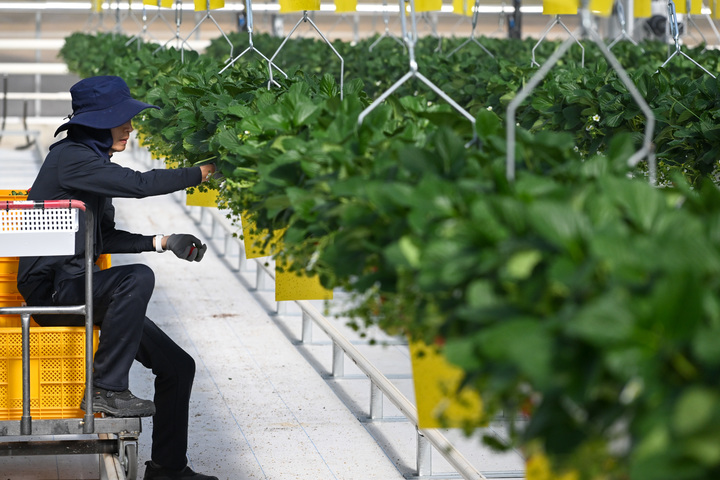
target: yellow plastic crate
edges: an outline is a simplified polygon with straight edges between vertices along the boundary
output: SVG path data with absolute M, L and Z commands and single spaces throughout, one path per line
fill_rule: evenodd
M 15 296 L 20 295 L 17 289 L 17 277 L 16 273 L 14 274 L 5 274 L 7 275 L 0 274 L 0 296 L 4 296 L 8 295 Z
M 27 196 L 27 191 L 22 189 L 16 190 L 4 190 L 0 189 L 0 201 L 15 201 L 26 200 Z
M 84 327 L 33 327 L 30 334 L 30 367 L 31 415 L 35 419 L 81 418 L 84 413 L 79 407 L 85 387 L 85 338 Z M 22 388 L 21 333 L 20 328 L 0 328 L 0 420 L 16 420 L 22 416 Z M 93 338 L 93 352 L 97 349 L 99 338 L 99 330 L 95 328 Z
M 17 257 L 0 257 L 0 276 L 5 275 L 17 275 L 19 258 Z

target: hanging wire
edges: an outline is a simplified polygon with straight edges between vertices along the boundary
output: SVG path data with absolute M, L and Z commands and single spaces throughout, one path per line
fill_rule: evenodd
M 627 33 L 626 28 L 626 23 L 624 9 L 623 5 L 622 0 L 617 0 L 615 4 L 615 13 L 621 28 L 621 33 L 608 45 L 608 49 L 612 49 L 613 46 L 622 40 L 627 40 L 631 42 L 634 46 L 639 46 L 637 42 Z M 640 46 L 640 48 L 643 53 L 646 51 Z
M 133 1 L 134 0 L 129 0 L 127 1 L 128 5 L 128 12 L 126 16 L 126 18 L 130 18 L 135 24 L 138 27 L 142 28 L 142 24 L 140 20 L 138 20 L 137 15 L 136 15 L 132 5 Z
M 712 18 L 711 19 L 711 15 L 706 13 L 707 14 L 703 14 L 703 15 L 708 21 L 712 30 L 715 35 L 718 42 L 719 44 L 720 42 L 720 33 L 717 28 Z M 702 53 L 703 53 L 708 49 L 708 45 L 706 42 L 706 45 L 703 50 Z
M 668 20 L 675 46 L 675 50 L 669 57 L 660 67 L 661 68 L 665 67 L 672 58 L 679 54 L 689 60 L 698 67 L 713 78 L 717 77 L 714 75 L 681 50 L 679 38 L 679 31 L 675 6 L 673 0 L 668 0 Z
M 162 9 L 161 0 L 157 0 L 157 10 L 154 16 L 148 21 L 146 5 L 143 2 L 142 19 L 142 27 L 140 32 L 128 40 L 125 44 L 126 47 L 137 41 L 144 41 L 148 37 L 152 38 L 153 41 L 157 41 L 156 37 L 150 33 L 149 28 L 155 21 L 159 19 L 167 26 L 170 31 L 173 31 L 173 28 L 168 21 L 167 21 L 162 13 Z
M 400 15 L 403 37 L 407 46 L 409 59 L 410 70 L 401 78 L 360 113 L 358 120 L 358 125 L 362 124 L 365 117 L 405 82 L 411 78 L 416 78 L 422 82 L 471 122 L 474 128 L 476 119 L 471 115 L 451 98 L 443 91 L 419 72 L 415 56 L 415 46 L 417 42 L 417 27 L 416 22 L 414 0 L 410 0 L 411 31 L 409 33 L 406 25 L 404 0 L 399 0 L 400 10 Z M 475 142 L 477 138 L 477 134 L 473 127 L 474 135 L 471 143 Z
M 470 37 L 467 39 L 460 45 L 450 52 L 447 56 L 447 58 L 451 57 L 455 53 L 467 44 L 471 42 L 475 43 L 492 58 L 495 58 L 493 54 L 475 38 L 475 31 L 477 23 L 479 12 L 479 0 L 475 0 L 474 11 L 472 17 L 472 28 Z M 467 0 L 463 1 L 467 3 Z
M 254 47 L 253 40 L 253 27 L 252 0 L 246 0 L 246 7 L 247 26 L 249 41 L 249 46 L 237 56 L 228 62 L 226 66 L 218 73 L 222 74 L 227 69 L 231 67 L 234 63 L 246 53 L 251 51 L 256 53 L 262 57 L 265 61 L 269 62 L 269 66 L 276 68 L 286 79 L 288 76 L 285 72 L 272 62 L 261 52 Z
M 233 58 L 233 47 L 232 43 L 222 29 L 211 13 L 210 4 L 210 0 L 206 0 L 206 11 L 204 16 L 198 22 L 186 38 L 182 41 L 182 45 L 188 45 L 188 40 L 199 28 L 204 21 L 210 19 L 219 31 L 230 47 L 230 53 L 229 57 L 227 61 Z M 184 61 L 184 49 L 181 49 L 181 61 L 185 62 Z
M 308 16 L 308 11 L 304 9 L 302 18 L 297 23 L 283 41 L 269 61 L 268 67 L 270 78 L 268 82 L 268 89 L 270 89 L 272 85 L 279 86 L 274 80 L 273 75 L 273 70 L 272 68 L 273 62 L 281 50 L 297 28 L 303 22 L 308 22 L 340 60 L 341 64 L 340 81 L 340 95 L 341 101 L 344 97 L 344 58 L 340 55 L 332 44 L 318 28 L 312 20 Z
M 506 21 L 506 15 L 507 15 L 505 10 L 506 6 L 506 2 L 503 0 L 501 3 L 501 9 L 499 13 L 498 22 L 498 27 L 493 34 L 502 34 L 506 31 L 505 27 Z M 477 12 L 477 6 L 476 9 Z
M 181 0 L 176 0 L 175 5 L 175 18 L 176 28 L 174 37 L 167 40 L 163 45 L 158 47 L 153 53 L 154 54 L 161 50 L 164 50 L 172 41 L 176 41 L 177 50 L 178 49 L 182 48 L 183 44 L 181 35 L 180 34 L 180 29 L 182 21 L 182 7 Z
M 560 15 L 555 15 L 548 25 L 535 45 L 532 50 L 532 55 L 531 66 L 540 66 L 535 59 L 535 51 L 537 48 L 543 41 L 552 28 L 556 25 L 560 24 L 568 34 L 571 40 L 573 40 L 580 47 L 582 52 L 581 63 L 581 67 L 585 68 L 584 65 L 585 49 L 581 43 L 561 20 Z
M 596 44 L 642 111 L 646 118 L 645 128 L 642 147 L 628 159 L 628 165 L 634 166 L 647 157 L 649 182 L 652 186 L 657 184 L 657 166 L 652 144 L 655 122 L 654 114 L 622 66 L 605 44 L 603 40 L 593 28 L 589 6 L 589 0 L 583 0 L 581 11 L 581 31 Z M 506 145 L 507 150 L 506 165 L 506 178 L 510 181 L 515 181 L 516 113 L 517 108 L 531 93 L 573 43 L 573 37 L 568 37 L 528 82 L 522 90 L 512 99 L 507 108 Z
M 104 29 L 104 12 L 102 6 L 101 0 L 91 0 L 91 13 L 84 27 L 84 31 L 89 32 L 98 32 Z
M 403 41 L 395 35 L 390 32 L 389 27 L 389 13 L 387 5 L 387 0 L 383 0 L 383 15 L 384 29 L 384 33 L 378 38 L 370 45 L 369 49 L 370 53 L 376 45 L 384 38 L 390 38 L 394 40 L 401 45 L 405 49 L 406 47 Z
M 701 37 L 701 41 L 703 44 L 707 44 L 707 41 L 702 30 L 698 26 L 694 20 L 691 10 L 691 0 L 686 0 L 686 19 L 689 27 L 685 30 L 687 35 L 692 35 L 690 27 L 694 27 Z
M 430 16 L 430 12 L 421 12 L 420 18 L 428 27 L 432 36 L 438 39 L 438 44 L 434 52 L 436 53 L 441 52 L 442 48 L 442 38 L 437 31 L 437 25 L 436 18 Z

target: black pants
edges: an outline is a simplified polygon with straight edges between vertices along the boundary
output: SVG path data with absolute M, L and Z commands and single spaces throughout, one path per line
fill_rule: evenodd
M 130 368 L 134 359 L 153 371 L 156 377 L 154 401 L 157 410 L 153 420 L 152 447 L 152 460 L 168 468 L 179 469 L 187 465 L 188 407 L 195 371 L 195 361 L 153 322 L 144 315 L 154 287 L 154 272 L 145 265 L 139 264 L 113 267 L 93 274 L 94 321 L 101 327 L 100 342 L 94 358 L 94 386 L 117 391 L 128 389 Z M 67 279 L 58 283 L 53 299 L 56 305 L 82 304 L 85 300 L 84 277 Z

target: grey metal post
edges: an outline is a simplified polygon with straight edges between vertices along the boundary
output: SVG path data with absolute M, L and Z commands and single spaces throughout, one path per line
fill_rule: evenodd
M 308 314 L 303 309 L 302 314 L 302 324 L 301 343 L 308 343 L 312 342 L 312 320 Z
M 342 348 L 335 342 L 333 342 L 333 350 L 332 373 L 333 377 L 344 377 L 344 352 Z
M 30 354 L 30 313 L 23 313 L 21 316 L 21 321 L 22 373 L 23 409 L 20 428 L 22 435 L 32 435 L 32 421 L 30 409 Z
M 85 340 L 86 356 L 86 363 L 85 367 L 86 383 L 85 399 L 86 411 L 84 418 L 83 429 L 83 433 L 89 434 L 94 432 L 94 417 L 92 401 L 93 377 L 93 294 L 92 281 L 94 262 L 94 218 L 92 210 L 86 207 L 85 212 L 86 225 L 85 260 L 85 328 L 86 336 Z
M 38 40 L 41 36 L 42 15 L 41 12 L 36 12 L 36 37 Z M 41 74 L 35 74 L 35 88 L 37 94 L 41 92 Z M 35 117 L 39 117 L 41 114 L 41 101 L 39 97 L 35 101 Z M 39 47 L 35 53 L 36 62 L 40 63 L 41 59 L 41 53 Z
M 370 388 L 370 418 L 373 420 L 382 419 L 384 415 L 383 408 L 384 395 L 382 391 L 379 386 L 375 383 L 371 381 Z
M 416 461 L 417 473 L 419 477 L 429 476 L 432 475 L 432 451 L 430 443 L 422 432 L 418 428 L 417 433 L 417 454 Z

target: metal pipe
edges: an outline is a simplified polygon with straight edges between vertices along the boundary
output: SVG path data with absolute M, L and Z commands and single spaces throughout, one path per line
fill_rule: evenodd
M 370 385 L 370 419 L 375 420 L 382 419 L 384 416 L 383 406 L 384 396 L 382 391 L 375 383 L 371 382 Z
M 344 376 L 344 354 L 343 350 L 339 347 L 337 343 L 333 342 L 332 357 L 332 376 L 336 378 Z
M 22 390 L 23 394 L 22 409 L 23 411 L 21 419 L 21 435 L 32 435 L 32 419 L 30 409 L 31 396 L 30 383 L 30 314 L 25 312 L 21 314 L 21 337 L 22 351 L 21 355 L 22 361 Z
M 301 343 L 308 343 L 312 342 L 312 322 L 308 315 L 303 310 L 302 315 L 302 324 Z
M 431 445 L 421 430 L 417 430 L 416 445 L 416 468 L 419 477 L 428 476 L 432 475 L 432 456 Z
M 85 398 L 86 412 L 84 418 L 83 429 L 83 433 L 89 434 L 94 433 L 94 417 L 92 401 L 93 379 L 93 286 L 92 282 L 94 263 L 94 216 L 92 210 L 88 208 L 85 211 L 85 223 L 86 227 L 85 244 L 85 303 L 84 307 L 85 319 L 85 346 L 86 350 L 85 371 L 86 381 Z
M 377 369 L 349 340 L 310 303 L 304 300 L 295 301 L 313 320 L 345 353 L 370 379 L 402 413 L 413 425 L 418 426 L 418 416 L 416 407 L 400 392 L 398 388 Z M 422 429 L 421 431 L 425 437 L 457 472 L 465 479 L 474 480 L 486 478 L 455 448 L 439 430 L 433 429 Z

